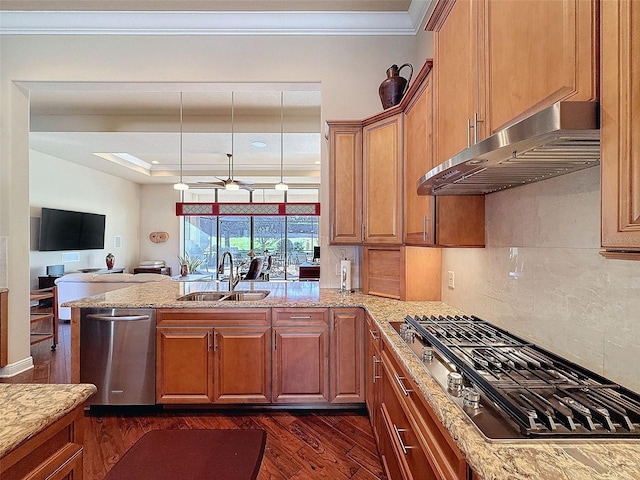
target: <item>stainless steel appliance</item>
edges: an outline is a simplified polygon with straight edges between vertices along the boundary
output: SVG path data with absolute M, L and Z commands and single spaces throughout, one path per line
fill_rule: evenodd
M 87 401 L 91 405 L 155 405 L 155 332 L 156 322 L 154 309 L 81 309 L 80 342 L 80 382 L 96 384 L 97 393 Z
M 393 323 L 394 327 L 421 360 L 426 368 L 453 400 L 466 414 L 487 439 L 494 441 L 528 439 L 585 439 L 640 438 L 640 395 L 601 376 L 474 316 L 449 316 L 445 317 L 407 316 L 404 322 Z

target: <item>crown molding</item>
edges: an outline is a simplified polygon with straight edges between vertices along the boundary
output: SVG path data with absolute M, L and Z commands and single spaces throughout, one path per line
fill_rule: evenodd
M 431 0 L 414 0 L 408 12 L 207 12 L 75 11 L 0 11 L 0 34 L 9 35 L 356 35 L 383 35 L 416 35 L 422 21 L 431 4 Z

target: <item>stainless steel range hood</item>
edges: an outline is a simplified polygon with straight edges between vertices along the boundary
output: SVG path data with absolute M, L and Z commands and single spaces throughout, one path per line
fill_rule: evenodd
M 485 194 L 542 180 L 598 165 L 600 161 L 600 140 L 598 102 L 583 101 L 579 102 L 566 101 L 557 103 L 492 135 L 479 143 L 464 150 L 452 158 L 429 171 L 417 182 L 418 195 L 458 195 Z

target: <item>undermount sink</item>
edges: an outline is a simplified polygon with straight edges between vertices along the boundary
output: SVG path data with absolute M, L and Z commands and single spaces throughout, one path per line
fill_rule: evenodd
M 180 297 L 176 300 L 183 301 L 255 301 L 262 300 L 270 294 L 270 290 L 254 290 L 250 291 L 215 292 L 193 292 Z

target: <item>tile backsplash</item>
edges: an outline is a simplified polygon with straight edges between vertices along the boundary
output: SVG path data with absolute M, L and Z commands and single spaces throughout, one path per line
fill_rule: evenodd
M 442 299 L 447 303 L 505 328 L 636 391 L 640 391 L 640 364 L 632 360 L 640 357 L 640 261 L 608 260 L 600 256 L 600 167 L 595 167 L 582 171 L 486 196 L 486 249 L 444 249 L 443 254 L 443 272 Z M 455 289 L 446 285 L 447 271 L 455 271 Z

